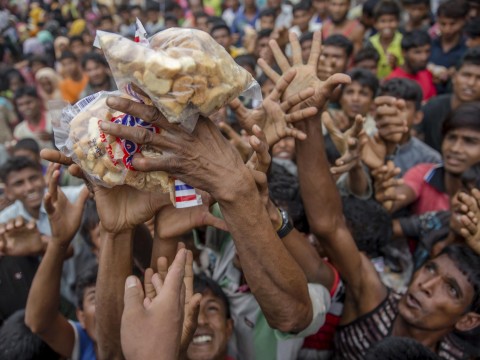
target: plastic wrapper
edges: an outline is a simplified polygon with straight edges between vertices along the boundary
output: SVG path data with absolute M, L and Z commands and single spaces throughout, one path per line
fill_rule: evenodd
M 133 84 L 147 94 L 156 107 L 158 107 L 170 122 L 180 123 L 188 130 L 192 131 L 200 114 L 207 117 L 240 95 L 256 100 L 261 100 L 261 92 L 258 84 L 248 72 L 237 64 L 224 48 L 220 45 L 208 34 L 202 31 L 193 29 L 171 28 L 158 33 L 147 41 L 138 38 L 135 42 L 116 34 L 98 31 L 96 42 L 103 49 L 119 89 L 123 92 L 132 94 Z
M 175 180 L 166 173 L 161 171 L 149 172 L 136 171 L 132 166 L 132 158 L 136 153 L 141 152 L 143 156 L 150 157 L 162 156 L 162 154 L 151 150 L 146 147 L 142 147 L 131 141 L 117 138 L 102 132 L 99 127 L 99 120 L 109 121 L 127 126 L 139 126 L 156 133 L 161 132 L 158 128 L 138 118 L 110 109 L 106 104 L 107 96 L 118 96 L 129 97 L 118 92 L 100 92 L 83 99 L 73 105 L 62 108 L 61 117 L 54 120 L 54 129 L 55 143 L 58 149 L 66 155 L 72 158 L 83 170 L 92 181 L 103 186 L 110 187 L 126 184 L 140 190 L 151 191 L 170 192 L 172 201 L 175 205 Z

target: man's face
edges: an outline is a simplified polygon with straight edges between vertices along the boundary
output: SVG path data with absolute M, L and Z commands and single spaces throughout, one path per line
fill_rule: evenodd
M 227 318 L 227 311 L 222 300 L 214 295 L 210 290 L 206 290 L 203 294 L 200 304 L 200 309 L 198 317 L 198 326 L 187 351 L 187 356 L 189 360 L 201 360 L 224 359 L 227 351 L 227 345 L 232 333 L 233 325 L 232 320 Z
M 319 63 L 320 66 L 324 66 L 328 67 L 332 69 L 332 73 L 342 73 L 346 72 L 348 61 L 349 60 L 346 53 L 344 49 L 336 46 L 327 45 L 323 47 Z
M 39 61 L 33 61 L 31 65 L 31 69 L 33 74 L 35 75 L 39 70 L 46 67 L 47 66 L 43 63 Z
M 96 307 L 95 302 L 95 286 L 90 286 L 85 289 L 83 300 L 83 310 L 77 309 L 77 317 L 81 325 L 85 330 L 91 339 L 96 343 L 95 327 L 96 329 L 95 315 L 95 311 Z
M 453 77 L 452 81 L 453 83 L 454 93 L 459 100 L 465 102 L 480 101 L 480 66 L 471 64 L 465 64 L 459 69 Z
M 39 209 L 41 205 L 46 184 L 43 175 L 39 169 L 30 168 L 26 168 L 19 171 L 14 171 L 9 174 L 7 178 L 5 190 L 7 197 L 12 200 L 19 200 L 30 214 L 35 213 Z
M 295 158 L 295 142 L 294 138 L 290 137 L 288 137 L 281 140 L 275 144 L 272 148 L 272 157 L 281 159 L 290 160 L 294 160 Z
M 370 110 L 374 99 L 374 95 L 371 89 L 365 86 L 363 86 L 358 82 L 354 81 L 352 84 L 346 85 L 342 93 L 340 100 L 340 104 L 342 109 L 346 116 L 350 119 L 354 119 L 357 114 L 360 114 L 365 117 Z
M 465 19 L 456 19 L 448 18 L 443 16 L 439 16 L 437 21 L 442 38 L 446 40 L 450 40 L 456 36 L 459 35 L 462 30 L 465 23 Z
M 54 91 L 55 90 L 53 85 L 50 79 L 45 77 L 42 77 L 38 79 L 38 85 L 42 88 L 44 92 L 48 94 L 52 94 Z
M 260 57 L 263 51 L 271 51 L 268 43 L 269 43 L 270 38 L 268 37 L 264 37 L 259 39 L 258 38 L 255 50 L 255 55 L 258 59 Z
M 196 28 L 203 31 L 208 32 L 208 17 L 198 17 L 196 20 Z
M 85 63 L 85 72 L 89 78 L 89 83 L 93 86 L 97 86 L 105 84 L 108 79 L 108 69 L 103 65 L 95 61 L 90 60 Z
M 323 16 L 327 13 L 327 9 L 328 3 L 327 5 L 327 0 L 313 0 L 312 5 L 314 9 L 315 12 L 319 15 Z
M 375 22 L 375 27 L 380 35 L 381 38 L 386 39 L 390 39 L 394 37 L 395 33 L 397 30 L 399 25 L 399 21 L 396 16 L 392 15 L 381 15 Z
M 480 161 L 480 131 L 476 131 L 468 128 L 461 128 L 457 129 L 454 129 L 448 132 L 445 136 L 442 143 L 442 151 L 445 170 L 450 173 L 459 176 L 471 166 Z
M 405 9 L 408 14 L 410 21 L 414 24 L 419 24 L 424 19 L 428 16 L 429 7 L 425 4 L 421 3 L 417 4 L 407 5 L 406 4 Z
M 275 25 L 275 17 L 273 16 L 262 16 L 260 19 L 260 29 L 262 30 L 266 29 L 271 30 L 273 30 Z
M 77 58 L 77 59 L 81 59 L 85 54 L 87 52 L 87 48 L 86 47 L 83 43 L 79 41 L 76 41 L 70 44 L 70 50 L 74 53 Z M 107 31 L 113 31 L 111 30 L 104 30 Z
M 415 74 L 419 72 L 426 69 L 431 50 L 431 46 L 432 45 L 428 44 L 423 46 L 415 47 L 403 52 L 406 65 L 412 74 Z
M 26 120 L 35 119 L 39 117 L 40 113 L 41 103 L 40 99 L 33 96 L 26 95 L 20 97 L 16 99 L 16 103 L 18 111 L 22 117 Z
M 73 59 L 69 58 L 66 58 L 61 61 L 62 68 L 65 74 L 69 77 L 71 77 L 79 71 L 79 65 L 77 61 Z
M 376 76 L 377 72 L 377 63 L 375 60 L 371 59 L 366 59 L 357 63 L 356 63 L 355 67 L 365 69 L 369 71 Z
M 281 7 L 281 0 L 267 0 L 267 7 L 273 9 L 277 9 Z
M 216 42 L 222 45 L 228 52 L 231 45 L 231 39 L 230 35 L 226 29 L 216 29 L 212 34 L 212 36 Z
M 308 60 L 310 55 L 312 43 L 312 40 L 306 40 L 301 43 L 302 59 L 304 63 L 307 63 Z
M 416 272 L 409 286 L 406 295 L 399 301 L 399 312 L 401 317 L 409 324 L 419 329 L 434 331 L 445 330 L 454 327 L 457 322 L 461 319 L 469 307 L 473 299 L 474 291 L 466 276 L 459 270 L 455 264 L 448 256 L 444 254 L 429 261 Z
M 350 1 L 348 0 L 329 0 L 327 8 L 331 18 L 332 22 L 336 24 L 342 23 L 346 18 L 350 5 Z
M 295 25 L 299 27 L 302 33 L 308 31 L 308 27 L 311 16 L 311 12 L 310 11 L 300 10 L 296 10 L 293 15 L 293 18 L 292 25 Z

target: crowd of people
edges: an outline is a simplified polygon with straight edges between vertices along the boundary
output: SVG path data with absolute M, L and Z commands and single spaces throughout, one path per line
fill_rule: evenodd
M 480 359 L 480 1 L 476 0 L 119 0 L 0 0 L 0 359 L 128 359 L 250 360 L 379 359 Z M 168 193 L 141 191 L 124 184 L 109 189 L 91 181 L 74 161 L 56 148 L 54 128 L 59 116 L 58 109 L 101 91 L 117 91 L 117 85 L 102 50 L 94 46 L 96 30 L 113 32 L 134 40 L 139 18 L 149 36 L 171 27 L 192 28 L 207 32 L 260 84 L 263 102 L 238 97 L 207 118 L 201 115 L 192 133 L 166 120 L 158 108 L 121 97 L 109 96 L 107 106 L 156 125 L 161 133 L 99 121 L 102 132 L 164 153 L 152 159 L 136 154 L 131 163 L 138 172 L 163 171 L 195 188 L 203 204 L 187 208 L 175 208 Z

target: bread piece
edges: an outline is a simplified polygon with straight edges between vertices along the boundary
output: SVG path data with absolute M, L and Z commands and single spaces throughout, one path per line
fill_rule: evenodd
M 174 96 L 177 101 L 181 104 L 186 104 L 190 99 L 193 96 L 194 90 L 192 87 L 193 81 L 193 77 L 186 75 L 180 76 L 175 79 L 173 83 L 172 90 Z
M 167 55 L 166 53 L 160 53 L 148 57 L 145 63 L 145 69 L 154 73 L 156 77 L 164 79 L 172 79 L 182 68 L 180 61 Z
M 227 100 L 231 94 L 230 92 L 231 88 L 229 85 L 224 84 L 207 90 L 206 95 L 206 101 L 201 105 L 199 107 L 200 112 L 205 115 L 210 115 L 213 111 L 217 110 L 224 105 Z
M 206 77 L 205 77 L 201 75 L 195 75 L 193 78 L 194 95 L 192 97 L 190 101 L 195 105 L 198 106 L 202 105 L 207 99 L 207 93 L 208 83 Z
M 163 95 L 167 94 L 170 90 L 172 86 L 173 81 L 170 79 L 164 79 L 156 77 L 154 73 L 147 69 L 143 76 L 143 83 L 149 91 L 156 95 Z

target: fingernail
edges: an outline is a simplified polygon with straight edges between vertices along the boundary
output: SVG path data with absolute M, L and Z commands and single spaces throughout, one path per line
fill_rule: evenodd
M 136 285 L 136 278 L 133 276 L 128 276 L 126 280 L 126 284 L 127 288 L 135 287 Z
M 105 121 L 101 121 L 100 120 L 99 125 L 102 130 L 109 130 L 110 128 L 110 123 Z
M 252 142 L 256 145 L 260 145 L 260 141 L 257 137 L 253 136 L 252 138 Z
M 119 104 L 119 99 L 115 97 L 108 97 L 106 102 L 108 106 L 118 106 Z
M 261 130 L 259 126 L 256 124 L 254 125 L 252 130 L 256 132 L 260 131 Z

